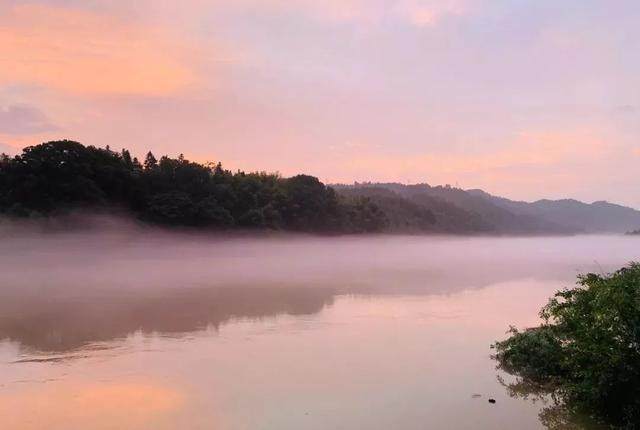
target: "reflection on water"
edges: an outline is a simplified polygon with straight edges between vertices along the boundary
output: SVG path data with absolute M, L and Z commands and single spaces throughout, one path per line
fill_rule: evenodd
M 178 335 L 211 327 L 216 328 L 225 322 L 235 318 L 259 319 L 280 314 L 299 315 L 317 313 L 334 298 L 332 291 L 325 289 L 283 288 L 189 288 L 116 294 L 112 292 L 76 294 L 59 297 L 45 297 L 38 295 L 6 297 L 0 305 L 0 338 L 16 341 L 23 347 L 37 351 L 63 352 L 79 348 L 88 344 L 121 338 L 138 331 L 147 334 L 156 332 L 168 335 Z M 35 362 L 44 359 L 34 358 Z
M 503 333 L 503 318 L 488 312 L 497 305 L 509 319 L 526 313 L 532 303 L 542 300 L 549 286 L 535 281 L 522 281 L 448 295 L 418 296 L 336 296 L 333 304 L 313 314 L 285 315 L 260 319 L 235 319 L 218 326 L 176 337 L 140 331 L 104 343 L 106 348 L 79 347 L 68 353 L 76 358 L 53 362 L 33 362 L 28 359 L 41 356 L 8 343 L 1 349 L 0 400 L 10 399 L 0 417 L 14 428 L 120 428 L 143 429 L 170 428 L 274 429 L 387 429 L 394 426 L 405 429 L 442 428 L 538 428 L 537 407 L 508 397 L 496 381 L 488 349 L 494 333 Z M 33 417 L 52 414 L 52 426 L 40 427 L 31 423 Z M 526 300 L 516 303 L 505 295 L 516 295 Z M 489 396 L 499 400 L 495 406 L 487 402 Z M 147 408 L 147 401 L 163 406 Z M 137 419 L 129 422 L 129 414 L 136 413 Z
M 33 386 L 17 391 L 4 392 L 0 391 L 0 420 L 6 429 L 102 429 L 125 428 L 130 429 L 153 428 L 172 428 L 164 422 L 184 406 L 185 399 L 183 394 L 171 387 L 152 383 L 118 382 L 74 383 L 61 382 L 56 384 Z M 32 412 L 27 416 L 26 411 Z
M 529 401 L 540 405 L 541 409 L 538 415 L 540 422 L 546 429 L 553 430 L 604 430 L 611 427 L 598 423 L 588 416 L 582 415 L 566 407 L 562 399 L 562 395 L 550 384 L 540 384 L 530 380 L 519 377 L 512 378 L 508 383 L 503 375 L 499 375 L 498 380 L 508 393 L 510 397 Z
M 535 396 L 507 374 L 498 379 L 488 345 L 505 335 L 508 324 L 537 325 L 537 311 L 554 291 L 585 269 L 606 270 L 640 257 L 640 248 L 626 238 L 474 239 L 380 237 L 352 239 L 278 239 L 213 241 L 178 235 L 151 235 L 131 233 L 117 235 L 57 235 L 10 237 L 0 245 L 0 379 L 0 428 L 21 429 L 302 429 L 422 429 L 426 428 L 493 429 L 586 428 L 570 420 L 543 395 Z

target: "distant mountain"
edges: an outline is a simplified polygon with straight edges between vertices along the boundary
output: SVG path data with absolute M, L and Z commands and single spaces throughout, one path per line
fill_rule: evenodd
M 496 205 L 504 208 L 516 214 L 530 216 L 560 225 L 590 233 L 622 233 L 640 228 L 640 211 L 627 207 L 603 201 L 599 201 L 589 204 L 572 199 L 552 200 L 545 199 L 532 202 L 514 201 L 504 198 L 491 195 L 481 190 L 469 190 L 468 193 L 482 198 Z
M 640 228 L 640 211 L 606 202 L 584 203 L 574 200 L 542 200 L 531 203 L 515 201 L 492 195 L 481 190 L 465 190 L 448 186 L 431 186 L 427 184 L 407 185 L 395 183 L 357 183 L 353 185 L 331 185 L 340 195 L 351 197 L 367 197 L 388 215 L 391 230 L 410 232 L 441 232 L 539 235 L 544 234 L 611 233 L 622 233 Z

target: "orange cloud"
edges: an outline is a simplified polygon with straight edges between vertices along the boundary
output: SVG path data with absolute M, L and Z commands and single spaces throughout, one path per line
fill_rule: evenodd
M 22 149 L 28 146 L 36 145 L 46 141 L 55 139 L 57 135 L 52 132 L 48 132 L 46 133 L 39 133 L 19 136 L 0 133 L 0 153 L 5 152 L 12 154 L 20 153 Z
M 178 47 L 172 45 L 166 36 L 159 33 L 153 28 L 133 25 L 106 15 L 97 15 L 87 11 L 39 5 L 14 6 L 0 21 L 0 85 L 17 84 L 36 85 L 72 93 L 162 95 L 175 92 L 187 86 L 193 79 L 192 73 L 180 62 Z

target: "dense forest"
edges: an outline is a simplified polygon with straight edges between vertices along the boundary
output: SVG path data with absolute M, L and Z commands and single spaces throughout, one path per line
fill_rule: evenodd
M 102 209 L 127 212 L 147 222 L 171 226 L 188 226 L 221 229 L 241 228 L 333 233 L 395 232 L 400 233 L 521 234 L 525 235 L 627 232 L 640 228 L 640 211 L 606 202 L 588 204 L 572 200 L 542 200 L 531 203 L 514 201 L 491 195 L 481 190 L 465 190 L 449 186 L 411 185 L 392 183 L 361 183 L 327 186 L 313 176 L 301 175 L 285 178 L 273 173 L 229 171 L 220 164 L 201 164 L 187 160 L 181 155 L 176 158 L 165 156 L 157 158 L 150 152 L 140 161 L 127 150 L 115 151 L 63 140 L 27 147 L 17 156 L 0 155 L 0 214 L 12 217 L 36 217 L 62 214 L 77 209 Z
M 314 177 L 305 175 L 283 178 L 277 174 L 234 172 L 224 169 L 221 164 L 204 165 L 189 161 L 182 156 L 175 158 L 164 156 L 157 159 L 150 151 L 142 162 L 125 150 L 119 152 L 85 145 L 64 139 L 25 148 L 21 154 L 11 157 L 3 154 L 0 159 L 0 212 L 8 216 L 29 217 L 60 214 L 73 209 L 86 208 L 103 208 L 125 210 L 146 221 L 165 225 L 222 228 L 237 227 L 251 229 L 263 228 L 315 232 L 344 232 L 351 233 L 381 231 L 386 227 L 386 216 L 365 197 L 342 197 Z

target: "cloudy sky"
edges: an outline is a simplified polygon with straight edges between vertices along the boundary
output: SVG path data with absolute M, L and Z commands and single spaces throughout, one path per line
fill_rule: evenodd
M 589 201 L 605 199 L 640 207 L 640 2 L 633 0 L 149 0 L 118 2 L 109 0 L 0 0 L 0 151 L 16 153 L 24 146 L 63 137 L 98 146 L 127 147 L 140 156 L 150 149 L 156 154 L 181 154 L 198 161 L 221 161 L 232 169 L 280 171 L 284 175 L 307 172 L 329 182 L 378 181 L 423 182 L 481 189 L 518 199 L 573 197 Z

